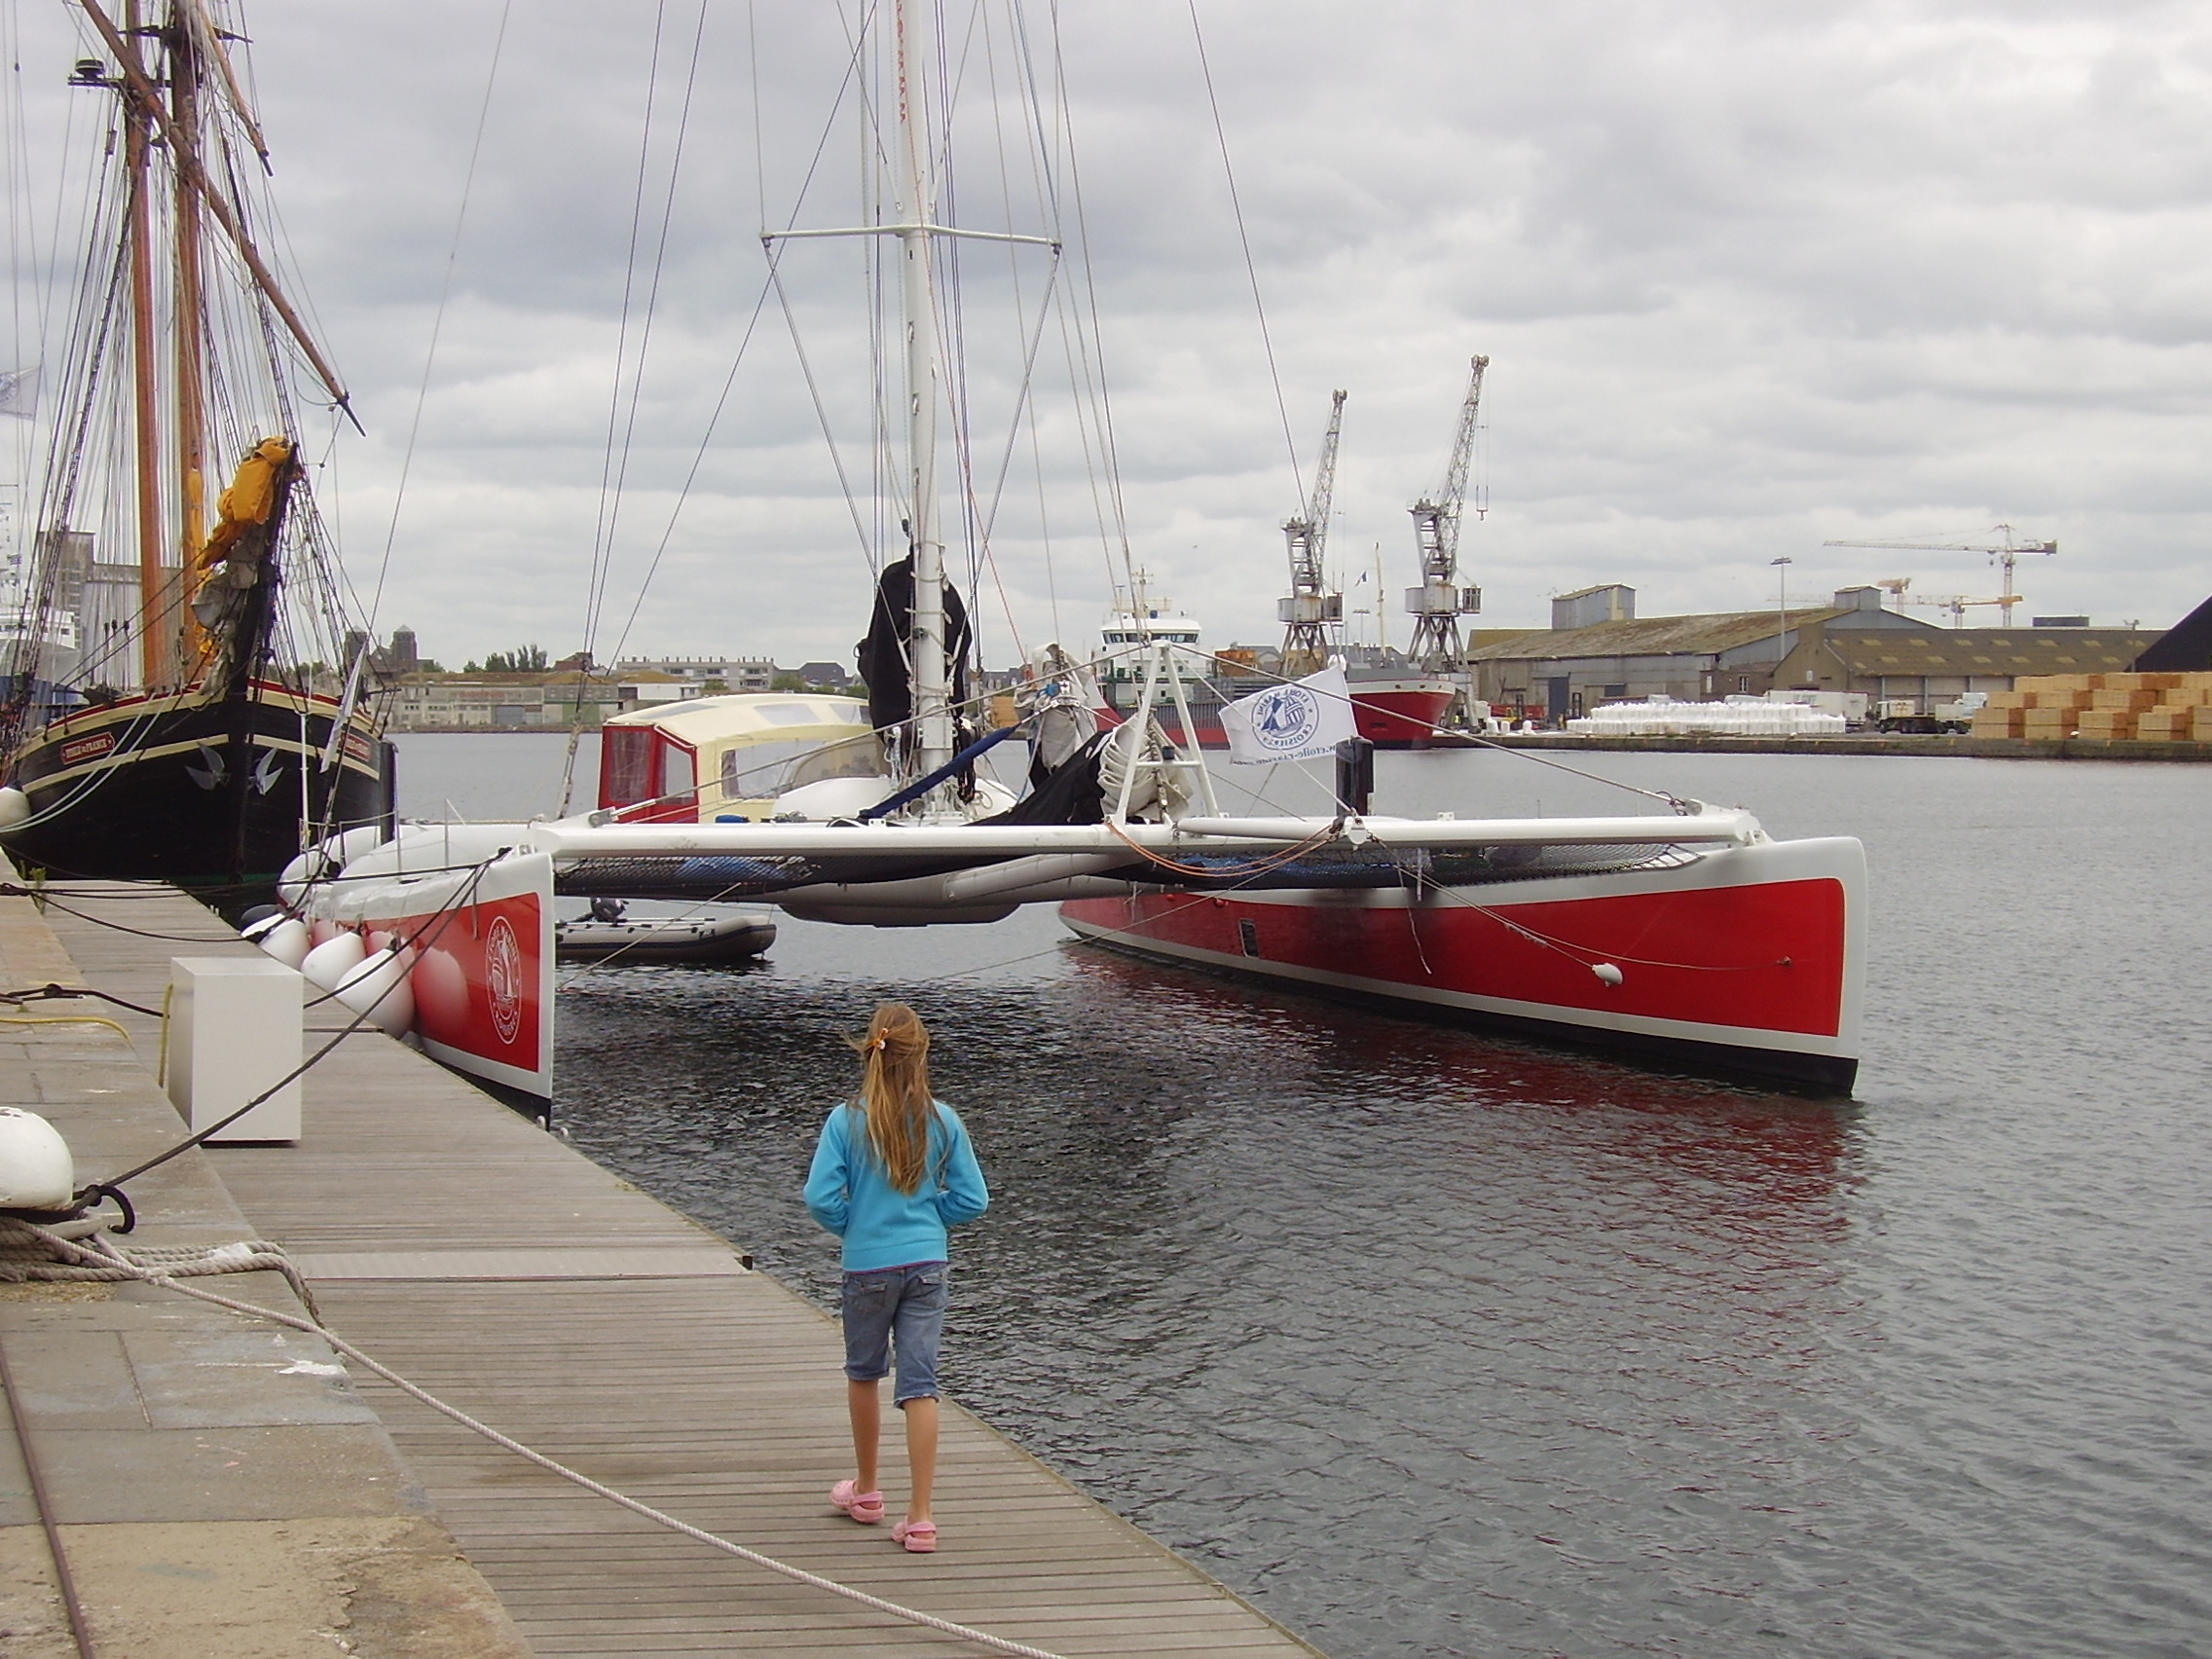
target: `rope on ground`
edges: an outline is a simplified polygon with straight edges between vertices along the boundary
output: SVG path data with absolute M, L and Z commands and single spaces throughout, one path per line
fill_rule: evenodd
M 43 907 L 50 907 L 88 923 L 136 937 L 165 941 L 210 944 L 236 942 L 237 934 L 214 936 L 190 936 L 137 929 L 84 912 L 59 902 L 51 887 L 34 887 L 9 882 L 0 882 L 0 897 L 14 897 L 30 899 Z
M 0 1015 L 0 1024 L 15 1025 L 43 1025 L 85 1024 L 104 1026 L 124 1037 L 127 1042 L 130 1040 L 129 1032 L 115 1020 L 99 1015 Z
M 0 993 L 0 1003 L 18 1006 L 34 1001 L 84 998 L 92 998 L 126 1010 L 152 1017 L 166 1017 L 164 1011 L 146 1007 L 88 986 L 65 986 L 53 981 L 43 986 Z
M 210 1247 L 140 1247 L 127 1251 L 98 1235 L 89 1247 L 36 1224 L 0 1218 L 0 1279 L 64 1278 L 149 1282 L 230 1310 L 322 1338 L 334 1348 L 418 1401 L 501 1448 L 647 1520 L 768 1570 L 904 1621 L 921 1625 L 1020 1659 L 1059 1659 L 1058 1655 L 898 1604 L 754 1551 L 631 1497 L 523 1444 L 419 1386 L 323 1325 L 304 1283 L 279 1247 L 256 1240 Z M 179 1282 L 184 1277 L 266 1270 L 283 1272 L 311 1311 L 306 1317 L 226 1297 Z
M 118 1282 L 142 1279 L 156 1280 L 266 1271 L 280 1272 L 312 1313 L 320 1316 L 311 1289 L 280 1246 L 258 1238 L 213 1245 L 118 1247 L 102 1235 L 93 1247 L 72 1240 L 63 1232 L 17 1218 L 0 1216 L 0 1282 Z

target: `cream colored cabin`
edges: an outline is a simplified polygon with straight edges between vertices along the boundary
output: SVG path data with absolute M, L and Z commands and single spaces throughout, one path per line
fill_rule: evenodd
M 763 822 L 778 814 L 778 797 L 804 787 L 838 779 L 855 781 L 848 793 L 865 806 L 892 790 L 881 746 L 863 699 L 812 693 L 757 693 L 716 696 L 635 711 L 609 719 L 603 726 L 599 805 L 628 822 Z M 869 780 L 881 783 L 880 793 L 865 787 Z

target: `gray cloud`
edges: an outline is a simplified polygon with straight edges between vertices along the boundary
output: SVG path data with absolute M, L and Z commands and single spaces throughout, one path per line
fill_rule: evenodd
M 2212 504 L 2203 474 L 2212 300 L 2200 274 L 2212 227 L 2212 24 L 2185 5 L 1890 3 L 1797 9 L 1719 3 L 1340 6 L 1278 0 L 1199 8 L 1299 457 L 1309 467 L 1332 386 L 1351 388 L 1333 546 L 1357 570 L 1380 542 L 1391 591 L 1413 579 L 1407 501 L 1436 481 L 1471 351 L 1490 352 L 1489 514 L 1461 547 L 1496 623 L 1540 623 L 1547 594 L 1599 579 L 1635 580 L 1650 612 L 1769 605 L 1778 554 L 1803 591 L 1902 573 L 1925 591 L 1995 591 L 1977 558 L 1822 549 L 1825 536 L 1944 536 L 2007 520 L 2062 541 L 2063 557 L 2022 571 L 2032 608 L 2169 621 L 2203 597 Z M 515 7 L 382 609 L 450 661 L 529 637 L 565 648 L 582 632 L 655 9 L 546 1 Z M 1298 503 L 1198 64 L 1181 0 L 1063 8 L 1069 38 L 1057 68 L 1032 17 L 1033 72 L 1067 76 L 1084 190 L 1079 245 L 1095 279 L 1134 554 L 1219 642 L 1271 637 L 1282 517 Z M 383 542 L 498 15 L 490 2 L 257 8 L 253 59 L 290 255 L 372 430 L 338 462 L 350 558 L 372 572 Z M 604 649 L 660 540 L 762 285 L 759 223 L 854 221 L 852 122 L 833 132 L 800 200 L 845 72 L 846 31 L 831 7 L 710 10 L 622 513 Z M 634 646 L 843 657 L 866 610 L 866 565 L 779 313 L 768 308 L 630 639 Z M 1065 391 L 1037 401 L 1036 475 L 1018 474 L 1000 512 L 997 570 L 1023 636 L 1090 634 L 1107 600 L 1081 427 Z M 867 478 L 864 293 L 847 258 L 817 243 L 785 267 L 846 461 Z M 978 472 L 995 474 L 1023 332 L 1004 318 L 1015 266 L 964 254 Z M 962 10 L 948 31 L 966 137 L 1018 119 L 1012 37 Z M 1028 178 L 964 153 L 954 178 L 966 221 L 1036 229 Z M 662 185 L 696 10 L 664 15 L 653 178 Z M 25 64 L 57 84 L 74 51 L 57 21 L 25 18 Z M 996 596 L 982 606 L 998 659 L 1009 649 Z M 1034 308 L 1044 267 L 1023 255 L 1021 294 Z M 1066 380 L 1056 330 L 1043 358 Z

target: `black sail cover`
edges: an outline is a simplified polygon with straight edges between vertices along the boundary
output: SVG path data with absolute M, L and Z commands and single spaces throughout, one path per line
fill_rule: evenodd
M 879 576 L 867 636 L 857 645 L 858 669 L 867 690 L 871 722 L 881 732 L 903 726 L 913 716 L 912 686 L 907 662 L 912 632 L 913 571 L 910 556 L 889 565 Z M 949 662 L 949 695 L 957 728 L 971 724 L 965 717 L 970 694 L 968 665 L 972 637 L 967 610 L 953 585 L 943 585 L 943 611 Z

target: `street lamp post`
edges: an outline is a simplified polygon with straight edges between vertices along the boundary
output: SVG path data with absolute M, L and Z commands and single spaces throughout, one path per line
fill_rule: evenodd
M 1778 655 L 1772 682 L 1775 687 L 1780 688 L 1783 662 L 1787 654 L 1788 626 L 1787 615 L 1787 569 L 1793 561 L 1788 555 L 1774 559 L 1769 564 L 1778 571 Z

